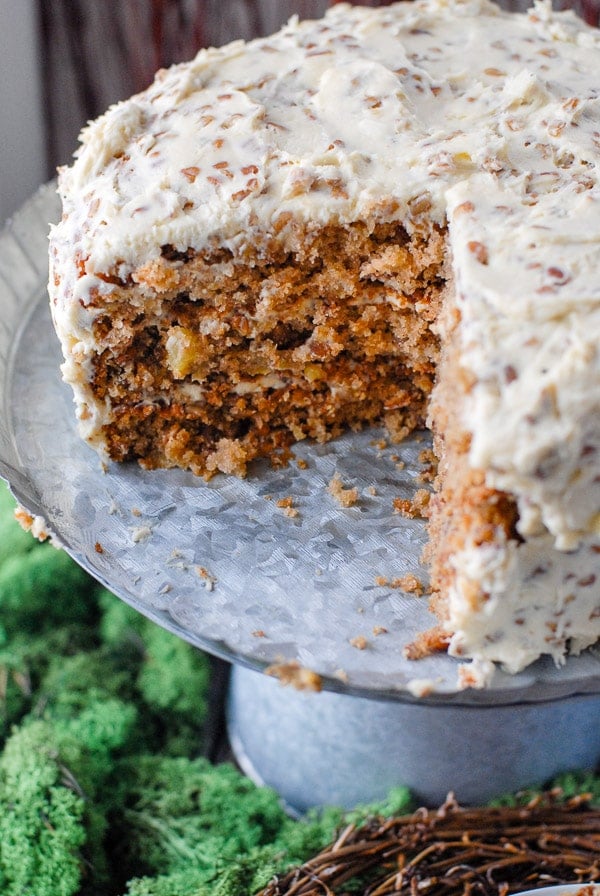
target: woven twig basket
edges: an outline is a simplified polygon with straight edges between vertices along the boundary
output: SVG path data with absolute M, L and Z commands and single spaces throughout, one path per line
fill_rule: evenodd
M 511 893 L 557 884 L 600 881 L 600 810 L 594 809 L 585 795 L 559 803 L 556 794 L 548 793 L 525 806 L 469 809 L 460 807 L 451 796 L 438 810 L 421 809 L 411 815 L 384 820 L 374 819 L 358 827 L 348 825 L 332 844 L 302 865 L 271 881 L 259 896 L 340 896 L 349 892 L 363 896 L 506 896 Z

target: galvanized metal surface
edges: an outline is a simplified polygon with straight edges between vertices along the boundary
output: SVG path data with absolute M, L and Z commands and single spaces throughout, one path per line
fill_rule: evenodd
M 425 540 L 424 523 L 393 513 L 394 497 L 408 497 L 421 486 L 419 455 L 426 443 L 421 435 L 399 446 L 382 447 L 383 432 L 351 434 L 324 446 L 303 443 L 294 451 L 298 460 L 282 470 L 259 464 L 245 480 L 221 476 L 208 483 L 182 471 L 145 472 L 133 465 L 111 465 L 104 471 L 96 454 L 76 434 L 71 394 L 59 377 L 60 352 L 50 319 L 45 290 L 47 275 L 47 225 L 60 211 L 51 183 L 31 199 L 0 235 L 0 474 L 8 480 L 18 500 L 31 512 L 43 516 L 67 551 L 96 578 L 145 615 L 209 652 L 259 670 L 273 663 L 294 661 L 322 675 L 327 689 L 383 699 L 415 700 L 411 681 L 425 679 L 436 686 L 430 702 L 489 705 L 546 700 L 582 693 L 600 693 L 600 652 L 594 648 L 559 669 L 542 660 L 515 677 L 499 673 L 486 691 L 456 691 L 457 661 L 441 654 L 416 663 L 403 659 L 403 645 L 434 622 L 423 599 L 377 582 L 413 574 L 426 578 L 418 560 Z M 344 509 L 327 490 L 336 473 L 344 485 L 358 488 L 356 505 Z M 296 516 L 282 505 L 291 497 Z
M 338 805 L 346 808 L 385 799 L 392 788 L 407 785 L 418 804 L 437 808 L 451 791 L 463 805 L 482 805 L 492 799 L 525 787 L 544 785 L 557 774 L 572 769 L 596 768 L 600 760 L 600 695 L 587 695 L 546 702 L 480 706 L 431 706 L 362 698 L 333 693 L 302 693 L 282 688 L 278 682 L 237 665 L 233 668 L 227 708 L 229 741 L 239 765 L 253 781 L 275 788 L 291 811 L 300 814 L 315 806 Z

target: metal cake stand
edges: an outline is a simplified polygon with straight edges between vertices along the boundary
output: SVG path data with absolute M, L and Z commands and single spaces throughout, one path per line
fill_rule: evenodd
M 388 584 L 409 574 L 425 579 L 419 560 L 425 537 L 423 523 L 393 513 L 393 498 L 411 496 L 419 487 L 420 455 L 427 442 L 424 433 L 399 446 L 387 446 L 383 432 L 352 433 L 327 445 L 299 444 L 288 467 L 277 469 L 258 463 L 245 480 L 222 476 L 207 482 L 181 470 L 146 472 L 133 465 L 102 466 L 98 457 L 76 434 L 71 391 L 60 379 L 60 349 L 51 324 L 46 293 L 48 224 L 61 213 L 53 184 L 48 184 L 29 200 L 0 235 L 0 471 L 18 501 L 33 515 L 41 515 L 61 546 L 95 578 L 144 615 L 198 647 L 233 663 L 228 709 L 229 734 L 238 762 L 254 779 L 274 786 L 290 806 L 298 810 L 324 803 L 349 805 L 383 796 L 391 786 L 407 783 L 426 804 L 438 802 L 451 789 L 465 802 L 477 802 L 508 789 L 539 782 L 563 769 L 594 766 L 600 759 L 600 651 L 592 648 L 559 669 L 543 659 L 515 677 L 498 672 L 486 690 L 458 690 L 456 661 L 443 654 L 413 663 L 403 658 L 403 646 L 433 623 L 425 599 Z M 293 663 L 320 675 L 323 693 L 299 692 L 262 673 L 271 666 Z M 334 476 L 359 492 L 356 503 L 344 509 L 327 488 Z

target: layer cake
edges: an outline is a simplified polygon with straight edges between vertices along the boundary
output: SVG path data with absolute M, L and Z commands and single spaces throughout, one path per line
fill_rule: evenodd
M 435 648 L 474 661 L 463 668 L 463 685 L 484 685 L 495 662 L 514 673 L 546 653 L 558 663 L 600 638 L 600 86 L 600 35 L 569 13 L 555 13 L 541 2 L 526 15 L 507 13 L 485 0 L 419 0 L 374 10 L 337 3 L 321 21 L 292 21 L 272 37 L 204 50 L 192 61 L 160 72 L 148 90 L 114 107 L 84 130 L 75 163 L 59 173 L 64 218 L 50 232 L 50 294 L 53 319 L 64 353 L 63 377 L 74 390 L 80 434 L 107 459 L 140 462 L 145 468 L 182 467 L 201 475 L 246 474 L 249 462 L 261 456 L 284 463 L 294 442 L 307 438 L 324 441 L 347 429 L 383 423 L 396 441 L 423 424 L 432 429 L 439 472 L 429 510 L 429 557 L 435 626 L 407 650 L 415 658 Z

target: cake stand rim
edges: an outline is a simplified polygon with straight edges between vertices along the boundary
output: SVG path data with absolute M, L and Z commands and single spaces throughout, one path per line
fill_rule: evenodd
M 29 262 L 31 267 L 22 290 L 18 281 L 7 283 L 7 276 L 0 265 L 0 290 L 9 298 L 8 305 L 13 317 L 9 351 L 3 351 L 0 360 L 0 382 L 3 410 L 0 426 L 0 475 L 7 483 L 16 500 L 30 513 L 48 519 L 48 511 L 21 461 L 12 422 L 14 408 L 10 407 L 11 387 L 16 354 L 30 321 L 45 300 L 43 287 L 47 278 L 46 238 L 48 218 L 54 219 L 58 209 L 56 181 L 52 180 L 40 187 L 3 227 L 0 233 L 0 263 L 10 241 L 13 255 L 16 247 Z M 593 674 L 583 678 L 557 679 L 540 691 L 520 683 L 519 675 L 510 677 L 510 683 L 497 690 L 485 689 L 452 690 L 415 694 L 403 687 L 383 686 L 372 687 L 345 681 L 335 676 L 318 671 L 321 686 L 328 691 L 378 700 L 386 700 L 437 706 L 467 706 L 512 705 L 560 700 L 573 696 L 600 693 L 600 662 Z M 274 665 L 272 660 L 239 652 L 218 638 L 205 637 L 182 626 L 171 616 L 136 599 L 135 593 L 126 593 L 95 565 L 79 546 L 75 545 L 65 536 L 59 521 L 50 518 L 51 527 L 56 534 L 58 541 L 71 557 L 101 584 L 142 614 L 197 647 L 227 661 L 261 672 L 267 671 Z M 22 231 L 26 228 L 33 241 L 31 250 L 23 244 Z M 37 289 L 31 289 L 31 273 L 37 277 Z

